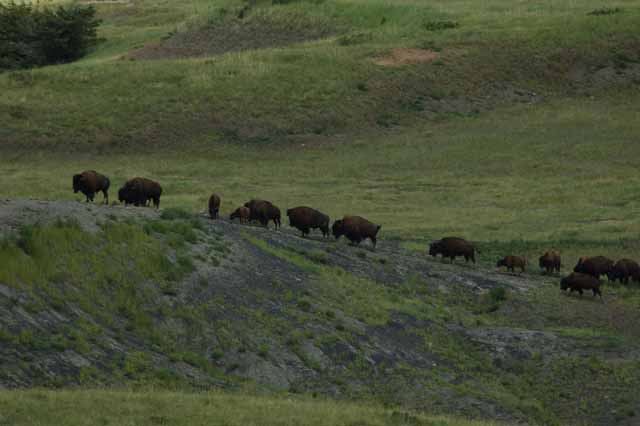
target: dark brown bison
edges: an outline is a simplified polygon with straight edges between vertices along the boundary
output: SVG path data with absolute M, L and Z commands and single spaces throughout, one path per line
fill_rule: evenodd
M 443 258 L 450 258 L 452 263 L 457 256 L 463 256 L 466 262 L 468 262 L 470 258 L 475 264 L 475 249 L 472 244 L 464 239 L 455 237 L 447 237 L 431 243 L 429 249 L 429 255 L 435 257 L 439 254 L 441 254 Z
M 329 227 L 330 217 L 319 211 L 309 207 L 302 206 L 297 208 L 288 209 L 286 213 L 289 218 L 289 225 L 296 228 L 302 232 L 302 236 L 304 237 L 309 234 L 310 230 L 318 228 L 322 231 L 323 237 L 327 237 L 329 234 Z
M 250 221 L 258 221 L 257 214 L 256 206 L 261 203 L 265 202 L 265 200 L 257 199 L 251 199 L 251 200 L 245 203 L 244 202 L 244 207 L 248 208 L 250 212 Z
M 524 272 L 527 264 L 526 258 L 521 256 L 514 256 L 510 255 L 505 257 L 497 262 L 496 265 L 497 268 L 506 267 L 508 271 L 514 272 L 516 267 L 521 269 L 521 272 Z
M 234 219 L 238 218 L 240 219 L 240 223 L 245 223 L 249 222 L 250 218 L 250 211 L 248 207 L 247 207 L 242 206 L 237 208 L 234 212 L 232 212 L 230 216 L 230 220 L 234 220 Z
M 132 204 L 136 206 L 147 206 L 151 200 L 155 207 L 159 209 L 160 202 L 160 198 L 162 194 L 162 188 L 159 183 L 146 178 L 136 177 L 126 182 L 124 186 L 119 191 L 119 199 L 126 204 Z
M 89 170 L 73 176 L 73 189 L 74 193 L 81 192 L 86 196 L 86 202 L 93 202 L 95 193 L 102 192 L 104 197 L 104 203 L 108 205 L 108 191 L 110 186 L 110 182 L 109 178 L 93 170 Z
M 124 186 L 119 189 L 118 194 L 118 199 L 120 202 L 126 204 L 124 205 L 136 204 L 137 200 L 136 196 L 135 195 L 131 189 Z
M 561 258 L 559 252 L 553 251 L 548 251 L 542 255 L 539 259 L 539 264 L 540 268 L 545 270 L 549 274 L 555 271 L 559 273 L 561 266 Z
M 600 280 L 588 274 L 574 272 L 561 280 L 561 290 L 565 290 L 570 289 L 570 292 L 578 291 L 581 296 L 585 290 L 592 290 L 594 297 L 597 293 L 602 299 L 602 294 L 600 290 Z
M 217 219 L 219 216 L 219 210 L 221 202 L 221 200 L 219 196 L 215 194 L 212 194 L 209 199 L 208 206 L 208 208 L 211 219 Z
M 640 281 L 640 265 L 636 262 L 630 259 L 622 259 L 618 260 L 608 275 L 608 279 L 611 281 L 615 281 L 618 280 L 622 283 L 628 284 L 630 278 L 634 281 Z
M 343 235 L 353 243 L 359 245 L 362 240 L 370 239 L 375 248 L 377 244 L 377 235 L 382 226 L 375 224 L 359 216 L 344 216 L 343 219 L 335 221 L 332 227 L 333 236 L 338 239 Z
M 277 229 L 281 226 L 281 216 L 280 209 L 269 201 L 254 199 L 244 204 L 244 206 L 250 209 L 250 220 L 260 222 L 263 226 L 268 227 L 268 222 L 273 221 L 276 229 Z
M 614 264 L 612 260 L 603 256 L 594 256 L 596 257 L 580 258 L 578 263 L 574 268 L 574 272 L 583 273 L 587 274 L 599 279 L 601 275 L 607 275 L 612 271 Z

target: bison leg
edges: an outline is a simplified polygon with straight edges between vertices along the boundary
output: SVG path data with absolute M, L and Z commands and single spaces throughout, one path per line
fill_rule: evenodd
M 109 203 L 108 190 L 104 189 L 106 190 L 101 191 L 103 192 L 104 200 L 104 204 L 108 205 Z
M 373 244 L 374 249 L 375 248 L 377 244 L 377 238 L 375 237 L 371 237 L 371 240 Z

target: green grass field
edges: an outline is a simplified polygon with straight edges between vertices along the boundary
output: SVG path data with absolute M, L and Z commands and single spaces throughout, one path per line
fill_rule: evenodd
M 261 1 L 241 24 L 234 14 L 242 1 L 109 3 L 97 6 L 104 23 L 99 34 L 107 40 L 80 63 L 0 75 L 2 159 L 0 163 L 0 194 L 5 197 L 70 198 L 70 174 L 92 167 L 112 177 L 114 192 L 125 180 L 138 174 L 158 179 L 164 187 L 163 205 L 202 211 L 211 191 L 221 194 L 225 213 L 253 196 L 265 197 L 283 208 L 304 204 L 315 206 L 335 217 L 357 213 L 383 225 L 383 235 L 419 240 L 454 233 L 476 240 L 603 241 L 607 244 L 637 235 L 638 185 L 636 138 L 640 131 L 636 106 L 640 95 L 632 80 L 595 81 L 584 87 L 566 76 L 574 72 L 613 65 L 619 74 L 635 66 L 640 57 L 635 47 L 640 10 L 634 1 L 616 2 L 622 12 L 598 18 L 587 14 L 601 5 L 596 0 L 566 3 L 543 1 L 525 6 L 502 0 L 479 3 L 464 1 L 432 2 L 333 1 L 297 2 L 273 6 Z M 266 25 L 292 30 L 314 25 L 333 29 L 335 36 L 288 47 L 232 53 L 208 59 L 152 60 L 121 60 L 126 52 L 172 33 L 193 31 L 208 22 L 214 25 Z M 397 67 L 380 67 L 370 60 L 396 47 L 423 47 L 440 52 L 438 61 Z M 508 98 L 482 103 L 475 98 L 502 93 L 482 87 L 490 82 L 537 91 L 545 101 L 530 104 Z M 428 23 L 457 22 L 458 28 L 430 32 Z
M 232 426 L 295 426 L 299 425 L 310 426 L 357 425 L 370 426 L 424 425 L 429 426 L 490 426 L 495 423 L 438 417 L 431 417 L 420 414 L 401 411 L 387 410 L 378 407 L 290 397 L 285 398 L 227 394 L 217 392 L 199 393 L 181 393 L 165 391 L 59 391 L 34 390 L 0 394 L 0 403 L 3 407 L 0 418 L 3 424 L 36 426 L 41 425 L 77 426 L 91 424 L 127 426 L 132 424 L 137 426 L 165 424 L 190 426 L 218 424 Z

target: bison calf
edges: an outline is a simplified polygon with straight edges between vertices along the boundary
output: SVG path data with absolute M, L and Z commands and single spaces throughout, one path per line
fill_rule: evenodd
M 453 263 L 456 257 L 463 256 L 467 262 L 471 259 L 474 264 L 475 262 L 475 249 L 472 244 L 464 239 L 455 237 L 447 237 L 431 243 L 429 249 L 429 255 L 436 257 L 439 253 L 443 258 L 450 258 L 452 263 Z
M 377 244 L 377 235 L 382 226 L 375 224 L 359 216 L 345 216 L 343 219 L 335 221 L 332 227 L 333 236 L 338 239 L 343 235 L 354 244 L 359 245 L 362 240 L 370 239 L 375 248 Z
M 104 203 L 108 205 L 108 190 L 110 186 L 110 182 L 109 178 L 93 170 L 88 170 L 79 174 L 75 174 L 72 181 L 74 193 L 81 192 L 86 196 L 86 202 L 93 201 L 96 192 L 102 192 L 104 197 Z
M 208 208 L 211 219 L 217 219 L 219 216 L 219 210 L 221 202 L 221 200 L 219 196 L 215 194 L 212 194 L 209 199 L 208 206 Z
M 554 251 L 548 251 L 542 255 L 539 259 L 539 264 L 540 268 L 545 270 L 549 274 L 555 271 L 558 273 L 560 272 L 561 264 L 561 258 L 558 252 Z
M 516 267 L 521 269 L 521 272 L 524 272 L 527 264 L 527 261 L 525 257 L 518 256 L 514 256 L 510 255 L 505 257 L 497 262 L 496 265 L 497 268 L 506 267 L 508 271 L 515 272 Z
M 233 220 L 239 217 L 240 223 L 248 223 L 250 219 L 250 212 L 249 208 L 242 206 L 237 208 L 234 212 L 232 212 L 230 216 L 230 220 Z
M 311 229 L 320 229 L 324 237 L 329 236 L 329 227 L 330 217 L 319 211 L 309 207 L 302 206 L 297 208 L 288 209 L 286 213 L 289 219 L 289 225 L 296 228 L 302 232 L 302 236 L 304 237 L 309 234 Z
M 570 292 L 577 291 L 581 296 L 585 290 L 592 290 L 594 296 L 599 295 L 602 299 L 602 294 L 600 290 L 600 283 L 599 279 L 587 274 L 574 272 L 561 280 L 561 290 L 570 290 Z

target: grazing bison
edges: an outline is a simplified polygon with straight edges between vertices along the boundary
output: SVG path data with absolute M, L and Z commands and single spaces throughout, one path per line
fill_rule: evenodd
M 377 241 L 377 235 L 382 225 L 377 225 L 359 216 L 345 216 L 343 219 L 335 221 L 332 227 L 333 236 L 338 239 L 343 235 L 353 243 L 357 245 L 362 241 L 368 238 L 370 239 L 374 247 L 376 247 Z
M 561 266 L 561 258 L 559 253 L 555 251 L 548 251 L 542 255 L 539 259 L 539 264 L 540 268 L 545 270 L 547 274 L 555 271 L 559 273 Z
M 439 254 L 441 254 L 443 258 L 450 258 L 452 263 L 457 256 L 463 256 L 466 262 L 468 262 L 470 258 L 475 264 L 475 249 L 472 244 L 464 239 L 455 237 L 447 237 L 431 243 L 429 249 L 429 255 L 435 257 Z
M 496 265 L 497 268 L 506 267 L 508 271 L 514 272 L 516 267 L 521 269 L 522 272 L 524 272 L 527 264 L 526 258 L 521 256 L 514 256 L 510 255 L 505 257 L 497 262 Z
M 276 229 L 277 229 L 281 226 L 281 216 L 280 209 L 269 201 L 253 199 L 243 205 L 250 209 L 250 220 L 253 221 L 258 220 L 263 226 L 268 227 L 268 222 L 273 221 Z
M 296 228 L 302 232 L 302 236 L 304 237 L 309 234 L 310 230 L 318 228 L 322 231 L 323 237 L 327 237 L 329 234 L 329 227 L 330 217 L 313 208 L 301 206 L 296 208 L 288 209 L 286 213 L 289 218 L 289 225 Z
M 211 219 L 217 219 L 219 216 L 219 210 L 221 202 L 221 200 L 219 196 L 215 194 L 212 194 L 209 199 L 208 206 L 209 212 Z
M 249 222 L 250 218 L 250 211 L 248 207 L 247 207 L 242 206 L 237 208 L 234 212 L 232 212 L 230 216 L 230 220 L 234 220 L 234 219 L 238 218 L 240 219 L 240 223 L 245 223 Z
M 596 256 L 594 257 L 587 257 L 589 258 L 582 257 L 574 268 L 574 272 L 583 273 L 587 274 L 599 279 L 601 275 L 608 275 L 612 271 L 614 264 L 612 260 L 603 256 Z
M 123 186 L 119 189 L 118 194 L 118 199 L 120 202 L 126 204 L 124 205 L 136 204 L 137 200 L 135 196 L 135 195 L 131 189 Z
M 628 259 L 622 259 L 617 261 L 610 273 L 608 274 L 608 278 L 610 281 L 614 281 L 618 280 L 622 283 L 628 284 L 630 278 L 634 281 L 640 281 L 640 265 L 636 262 L 632 260 Z
M 93 201 L 96 192 L 102 192 L 104 197 L 104 203 L 108 205 L 108 190 L 110 186 L 110 182 L 109 178 L 93 170 L 89 170 L 73 176 L 73 189 L 74 193 L 81 192 L 86 196 L 86 202 Z
M 602 299 L 602 294 L 600 290 L 600 280 L 588 274 L 574 272 L 561 280 L 561 290 L 565 290 L 570 289 L 570 292 L 578 291 L 581 296 L 584 290 L 592 290 L 594 297 L 597 293 Z
M 160 200 L 162 193 L 162 188 L 159 183 L 146 178 L 136 177 L 126 182 L 124 186 L 119 191 L 119 199 L 126 204 L 132 204 L 136 206 L 147 206 L 151 200 L 156 208 L 159 208 Z

